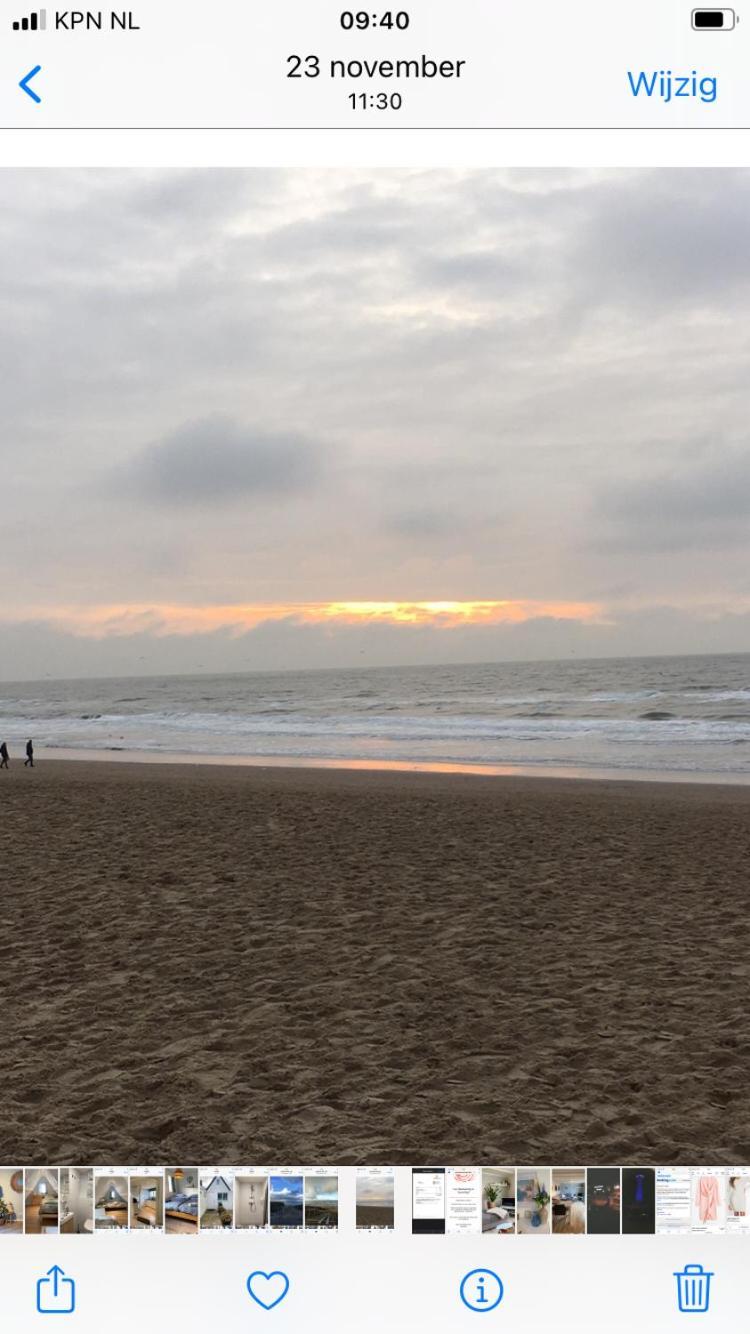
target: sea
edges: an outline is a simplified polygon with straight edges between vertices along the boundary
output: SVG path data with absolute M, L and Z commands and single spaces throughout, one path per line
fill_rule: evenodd
M 412 667 L 42 681 L 0 684 L 0 729 L 13 757 L 21 755 L 27 737 L 33 737 L 38 754 L 98 754 L 112 758 L 232 758 L 245 761 L 468 769 L 472 770 L 703 776 L 726 780 L 750 778 L 750 654 Z

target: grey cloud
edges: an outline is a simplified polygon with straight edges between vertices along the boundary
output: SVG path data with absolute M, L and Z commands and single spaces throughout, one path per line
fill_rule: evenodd
M 307 489 L 320 478 L 324 451 L 319 443 L 298 436 L 263 432 L 244 427 L 226 417 L 215 416 L 186 424 L 144 450 L 121 480 L 129 481 L 132 488 L 146 500 L 178 506 L 224 505 L 250 498 L 288 497 Z
M 744 299 L 750 280 L 750 178 L 746 172 L 672 171 L 620 175 L 594 188 L 589 198 L 582 192 L 580 216 L 573 248 L 589 294 L 598 292 L 600 301 L 630 304 L 635 301 L 648 308 L 657 320 L 669 315 L 675 305 L 721 307 L 727 300 L 732 304 Z
M 719 444 L 698 446 L 697 453 L 688 449 L 669 471 L 661 469 L 643 477 L 609 483 L 599 496 L 599 511 L 611 523 L 613 537 L 618 544 L 664 550 L 708 545 L 719 550 L 737 544 L 750 546 L 750 448 Z
M 456 514 L 452 514 L 447 510 L 441 511 L 426 509 L 417 509 L 408 511 L 399 511 L 385 516 L 383 525 L 385 530 L 395 536 L 410 539 L 444 539 L 455 532 L 457 528 L 464 528 L 465 520 L 460 520 Z

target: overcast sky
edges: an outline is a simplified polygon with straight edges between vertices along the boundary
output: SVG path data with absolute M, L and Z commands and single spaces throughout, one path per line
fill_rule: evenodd
M 750 172 L 650 172 L 3 172 L 0 247 L 3 541 L 0 547 L 0 672 L 4 678 L 282 667 L 750 649 L 750 374 Z M 434 602 L 484 607 L 419 608 Z

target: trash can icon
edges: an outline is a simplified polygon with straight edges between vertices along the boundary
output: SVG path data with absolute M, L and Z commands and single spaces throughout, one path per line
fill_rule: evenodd
M 713 1276 L 713 1271 L 705 1271 L 701 1264 L 690 1264 L 685 1266 L 684 1270 L 674 1274 L 677 1281 L 678 1295 L 678 1308 L 680 1312 L 691 1313 L 705 1313 L 709 1310 L 711 1280 Z

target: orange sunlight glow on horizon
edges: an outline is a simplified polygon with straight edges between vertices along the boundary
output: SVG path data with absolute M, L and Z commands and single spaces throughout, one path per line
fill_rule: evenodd
M 448 630 L 464 626 L 515 624 L 541 618 L 601 623 L 603 616 L 600 605 L 584 602 L 517 600 L 378 601 L 342 601 L 299 603 L 186 606 L 167 604 L 121 604 L 39 609 L 12 619 L 42 620 L 70 633 L 83 637 L 104 638 L 146 633 L 158 637 L 208 634 L 224 631 L 233 636 L 240 636 L 266 623 L 283 622 L 299 625 L 353 626 L 367 624 L 406 625 Z

